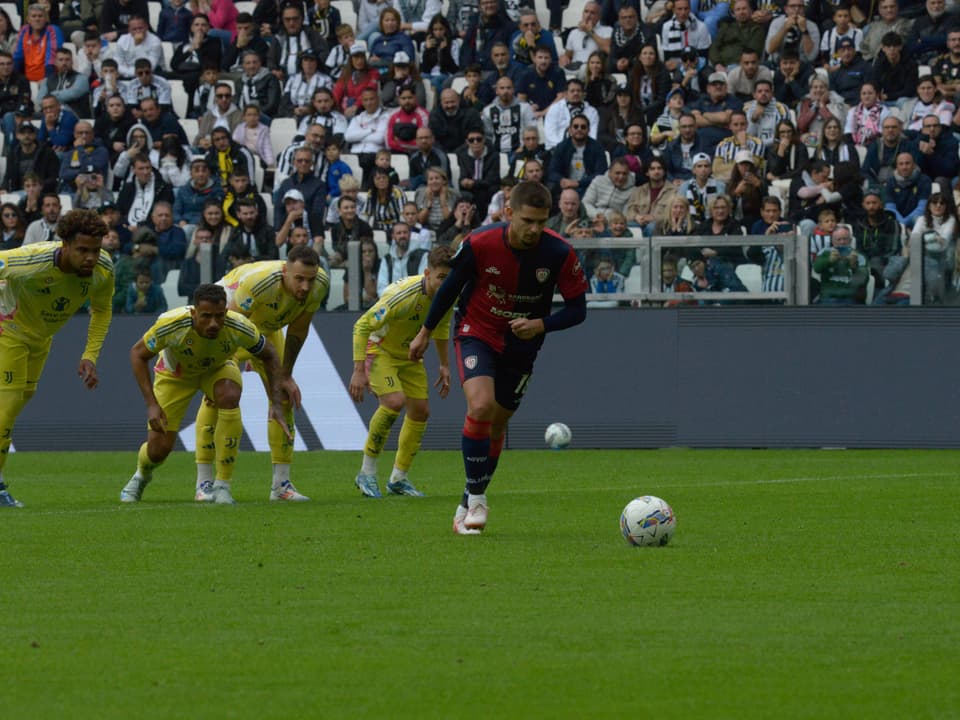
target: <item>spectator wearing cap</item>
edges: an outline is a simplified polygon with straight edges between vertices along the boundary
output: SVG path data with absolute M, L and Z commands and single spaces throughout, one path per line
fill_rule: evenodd
M 49 22 L 48 12 L 45 6 L 40 4 L 30 4 L 27 9 L 26 22 L 21 26 L 13 51 L 14 69 L 23 74 L 30 82 L 38 82 L 44 79 L 47 72 L 55 69 L 55 51 L 63 45 L 63 34 L 57 26 Z
M 416 133 L 421 129 L 429 129 L 429 115 L 426 110 L 418 106 L 414 89 L 410 86 L 406 86 L 401 89 L 399 96 L 400 107 L 391 113 L 387 120 L 385 138 L 387 148 L 395 153 L 411 154 L 417 151 Z
M 707 218 L 707 210 L 713 198 L 726 193 L 726 183 L 713 177 L 711 156 L 701 152 L 694 155 L 692 159 L 692 174 L 690 178 L 681 184 L 677 193 L 688 201 L 692 218 L 698 224 L 705 222 Z
M 401 106 L 399 97 L 402 89 L 409 87 L 413 90 L 417 104 L 421 109 L 426 107 L 426 93 L 424 85 L 415 66 L 405 51 L 399 51 L 395 55 L 381 82 L 381 103 L 384 108 L 391 109 Z
M 650 138 L 651 143 L 662 150 L 666 143 L 675 138 L 678 134 L 680 117 L 683 113 L 685 104 L 685 92 L 680 86 L 671 90 L 667 95 L 666 105 L 663 112 L 652 126 Z
M 739 64 L 732 68 L 727 75 L 728 92 L 732 93 L 744 100 L 748 100 L 754 97 L 755 88 L 757 83 L 762 80 L 773 84 L 773 73 L 771 69 L 761 64 L 759 55 L 751 49 L 745 49 L 740 56 Z
M 290 189 L 297 189 L 304 199 L 307 212 L 314 213 L 319 217 L 323 217 L 326 194 L 326 183 L 314 174 L 314 151 L 308 147 L 300 147 L 294 153 L 294 172 L 284 180 L 274 192 L 275 205 L 274 224 L 275 229 L 281 228 L 286 218 L 286 209 L 282 200 Z M 341 183 L 349 179 L 353 179 L 351 175 L 341 179 Z
M 841 0 L 838 4 L 833 6 L 833 26 L 824 32 L 821 39 L 821 64 L 828 67 L 839 64 L 839 58 L 838 51 L 840 42 L 846 39 L 853 41 L 856 52 L 860 52 L 863 36 L 863 32 L 851 23 L 851 12 L 850 7 L 845 0 Z
M 889 33 L 881 40 L 881 50 L 874 59 L 871 76 L 883 101 L 889 105 L 895 104 L 903 108 L 906 101 L 917 98 L 918 66 L 916 60 L 905 55 L 903 38 L 895 33 Z
M 684 48 L 690 47 L 696 49 L 700 58 L 705 60 L 711 45 L 711 36 L 706 24 L 692 14 L 690 0 L 675 0 L 673 8 L 673 17 L 664 22 L 661 31 L 661 45 L 664 61 L 668 69 L 673 70 L 680 64 L 680 56 Z
M 749 0 L 734 0 L 732 12 L 732 21 L 720 22 L 708 55 L 710 63 L 716 71 L 725 71 L 738 63 L 744 50 L 753 50 L 758 56 L 763 53 L 766 35 L 765 27 L 753 19 L 753 11 Z
M 509 49 L 516 26 L 508 16 L 498 0 L 479 0 L 479 11 L 474 13 L 467 27 L 461 49 L 460 62 L 461 68 L 474 64 L 480 64 L 484 70 L 494 70 L 490 53 L 496 43 L 505 43 Z
M 715 72 L 709 75 L 706 95 L 701 97 L 691 107 L 705 151 L 712 154 L 717 145 L 727 136 L 730 120 L 733 112 L 742 108 L 742 102 L 734 96 L 728 93 L 727 76 L 723 73 Z
M 347 120 L 352 119 L 357 113 L 362 111 L 361 98 L 363 91 L 370 88 L 378 92 L 379 84 L 379 71 L 367 63 L 367 48 L 364 42 L 356 42 L 351 46 L 349 59 L 333 89 L 333 95 L 336 105 L 343 113 Z
M 565 99 L 558 101 L 551 105 L 544 119 L 544 129 L 545 145 L 548 150 L 553 150 L 566 136 L 571 123 L 575 118 L 584 117 L 589 121 L 589 131 L 590 137 L 596 140 L 599 132 L 599 116 L 596 109 L 585 101 L 583 83 L 578 79 L 570 79 L 566 85 Z
M 848 105 L 852 106 L 858 104 L 861 86 L 869 79 L 872 73 L 872 66 L 860 57 L 855 48 L 854 42 L 846 37 L 840 41 L 837 51 L 840 63 L 830 67 L 830 89 L 840 95 Z
M 758 172 L 754 156 L 749 150 L 739 150 L 735 156 L 735 163 L 728 186 L 729 194 L 734 205 L 734 216 L 744 227 L 749 228 L 760 219 L 760 215 L 762 199 L 766 194 L 767 187 L 762 175 Z
M 292 117 L 298 121 L 312 111 L 311 102 L 314 92 L 321 87 L 332 87 L 333 83 L 330 77 L 324 73 L 320 72 L 320 62 L 318 54 L 313 49 L 309 49 L 300 54 L 299 71 L 289 77 L 284 86 L 280 112 L 283 117 Z
M 14 63 L 12 55 L 4 50 L 0 50 L 0 113 L 3 119 L 3 128 L 6 147 L 10 145 L 15 141 L 15 131 L 17 127 L 17 113 L 28 118 L 32 116 L 31 86 L 28 80 L 20 73 L 14 71 Z
M 661 154 L 664 160 L 668 178 L 677 185 L 693 176 L 693 158 L 700 153 L 713 157 L 706 143 L 701 136 L 701 132 L 697 127 L 695 116 L 691 113 L 685 111 L 681 116 L 678 123 L 678 136 L 669 142 Z
M 136 65 L 138 60 L 147 60 L 151 70 L 163 70 L 163 53 L 161 40 L 154 34 L 150 30 L 145 16 L 134 15 L 130 17 L 126 33 L 120 36 L 116 43 L 112 57 L 117 61 L 120 76 L 125 79 L 134 77 L 140 66 Z
M 312 243 L 323 246 L 324 233 L 323 215 L 307 210 L 305 198 L 299 189 L 291 188 L 286 191 L 281 199 L 284 210 L 284 219 L 277 229 L 276 237 L 278 246 L 287 243 L 291 232 L 295 228 L 301 227 L 306 229 Z M 372 237 L 372 231 L 368 236 Z
M 765 48 L 769 58 L 775 62 L 779 60 L 779 54 L 788 49 L 796 50 L 801 60 L 808 63 L 816 62 L 820 53 L 820 30 L 815 22 L 806 18 L 804 0 L 785 0 L 783 7 L 784 14 L 774 18 L 771 22 L 767 31 Z
M 295 3 L 283 3 L 280 8 L 281 25 L 268 49 L 267 67 L 280 83 L 297 73 L 299 69 L 299 55 L 307 50 L 313 50 L 320 57 L 325 57 L 328 50 L 326 40 L 315 30 L 304 27 L 303 5 Z
M 60 163 L 56 154 L 47 143 L 40 144 L 37 140 L 37 128 L 28 121 L 23 121 L 17 126 L 16 135 L 17 142 L 9 150 L 3 187 L 8 192 L 17 192 L 23 189 L 25 174 L 34 173 L 41 178 L 48 179 L 52 187 L 58 174 Z

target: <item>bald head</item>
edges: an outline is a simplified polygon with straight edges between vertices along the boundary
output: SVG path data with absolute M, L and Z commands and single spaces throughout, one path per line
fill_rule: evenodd
M 460 99 L 456 92 L 452 89 L 448 88 L 443 90 L 441 94 L 440 104 L 443 111 L 449 115 L 453 115 L 459 107 Z

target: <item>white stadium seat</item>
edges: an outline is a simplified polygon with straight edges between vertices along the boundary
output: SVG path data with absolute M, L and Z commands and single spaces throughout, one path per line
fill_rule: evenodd
M 285 149 L 291 145 L 295 136 L 297 135 L 297 122 L 292 118 L 275 118 L 270 125 L 270 136 L 273 147 L 279 149 Z
M 0 3 L 0 7 L 5 10 L 11 21 L 12 27 L 15 31 L 19 31 L 21 24 L 21 19 L 17 4 L 13 3 Z
M 235 3 L 238 13 L 244 13 L 244 12 L 252 14 L 256 6 L 256 2 L 245 0 Z
M 148 8 L 149 24 L 152 31 L 156 33 L 162 8 L 162 4 L 159 2 L 147 2 Z
M 198 134 L 198 119 L 181 118 L 179 121 L 180 126 L 182 127 L 191 145 L 193 144 L 197 134 Z
M 356 32 L 358 19 L 356 10 L 354 7 L 352 0 L 334 0 L 331 4 L 339 10 L 341 17 L 341 23 L 352 26 Z
M 168 80 L 171 90 L 172 105 L 174 113 L 180 118 L 185 118 L 187 115 L 189 99 L 182 80 L 171 79 Z M 190 138 L 191 142 L 194 139 Z

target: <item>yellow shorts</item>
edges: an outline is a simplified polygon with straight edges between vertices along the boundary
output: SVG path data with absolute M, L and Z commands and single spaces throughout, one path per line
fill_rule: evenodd
M 263 361 L 259 358 L 250 354 L 247 350 L 241 349 L 234 356 L 241 371 L 251 370 L 257 373 L 260 377 L 265 388 L 269 391 L 269 385 Z M 264 333 L 265 337 L 273 346 L 277 352 L 279 357 L 279 363 L 282 367 L 285 337 L 282 330 L 277 330 L 271 333 Z
M 414 399 L 427 399 L 429 396 L 426 371 L 422 362 L 396 358 L 387 353 L 371 353 L 366 356 L 366 367 L 371 390 L 379 397 L 394 392 L 403 392 L 406 397 Z
M 185 413 L 194 395 L 199 391 L 211 399 L 215 397 L 214 387 L 217 382 L 224 379 L 234 382 L 242 387 L 241 373 L 235 361 L 230 359 L 226 363 L 202 375 L 187 377 L 177 377 L 164 373 L 155 374 L 153 387 L 155 396 L 167 417 L 167 431 L 177 431 Z
M 19 390 L 34 391 L 44 366 L 51 347 L 52 338 L 37 344 L 31 344 L 26 341 L 18 339 L 6 334 L 0 334 L 0 389 L 7 390 Z

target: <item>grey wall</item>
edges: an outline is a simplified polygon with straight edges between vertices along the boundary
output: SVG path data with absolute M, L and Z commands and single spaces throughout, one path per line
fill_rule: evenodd
M 548 423 L 561 420 L 572 426 L 575 447 L 661 447 L 673 445 L 703 447 L 960 447 L 960 394 L 954 381 L 955 358 L 960 357 L 960 312 L 947 308 L 724 307 L 665 310 L 591 310 L 585 325 L 548 337 L 523 405 L 511 424 L 510 447 L 542 447 L 542 432 Z M 77 317 L 57 337 L 36 397 L 22 414 L 13 437 L 19 450 L 60 449 L 133 450 L 145 436 L 145 411 L 126 359 L 130 347 L 148 326 L 150 318 L 116 317 L 99 364 L 101 387 L 91 393 L 83 389 L 75 372 L 86 332 L 86 317 Z M 432 396 L 432 416 L 425 440 L 426 448 L 458 448 L 464 410 L 463 396 L 455 390 L 446 401 Z M 355 315 L 337 313 L 319 316 L 314 323 L 346 386 L 351 372 L 350 337 Z M 304 438 L 310 448 L 323 447 L 303 417 Z M 370 398 L 359 408 L 365 422 L 376 407 Z M 431 378 L 436 377 L 433 354 L 427 358 Z M 301 386 L 312 379 L 297 374 Z

